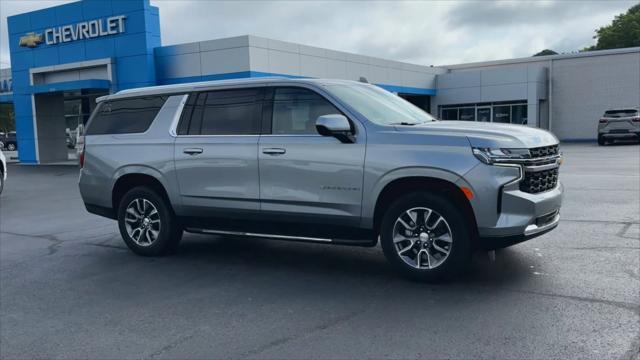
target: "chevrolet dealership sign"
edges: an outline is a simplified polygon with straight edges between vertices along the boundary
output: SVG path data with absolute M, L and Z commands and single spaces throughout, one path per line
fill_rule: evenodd
M 50 28 L 46 29 L 43 34 L 32 32 L 28 33 L 20 38 L 19 46 L 34 48 L 44 41 L 48 45 L 52 45 L 86 39 L 96 38 L 116 34 L 124 33 L 126 15 L 120 15 L 104 19 L 100 19 L 82 22 L 76 24 Z

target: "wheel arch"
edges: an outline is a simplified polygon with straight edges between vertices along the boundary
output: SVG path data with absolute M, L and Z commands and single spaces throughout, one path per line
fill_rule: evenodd
M 379 230 L 384 213 L 394 200 L 405 194 L 417 191 L 425 191 L 445 196 L 446 198 L 450 198 L 463 213 L 473 236 L 477 238 L 477 224 L 472 205 L 461 188 L 450 179 L 431 176 L 415 175 L 396 178 L 385 185 L 378 194 L 373 211 L 372 224 L 375 231 Z
M 171 199 L 167 190 L 167 185 L 162 176 L 157 170 L 143 166 L 137 166 L 119 170 L 114 178 L 111 195 L 111 201 L 114 212 L 117 212 L 120 201 L 127 191 L 138 186 L 146 186 L 154 190 L 170 204 L 172 204 Z

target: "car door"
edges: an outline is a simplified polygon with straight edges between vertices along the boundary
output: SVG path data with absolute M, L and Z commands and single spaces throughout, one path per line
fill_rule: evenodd
M 242 89 L 218 90 L 191 94 L 177 129 L 177 135 L 175 143 L 175 166 L 183 208 L 188 214 L 201 217 L 233 214 L 234 210 L 258 212 L 260 206 L 259 201 L 258 144 L 261 114 L 262 88 L 246 88 Z
M 359 222 L 361 214 L 363 172 L 366 140 L 364 130 L 357 134 L 355 143 L 342 143 L 337 138 L 318 135 L 315 126 L 315 122 L 318 116 L 330 114 L 342 114 L 340 110 L 324 97 L 311 89 L 299 87 L 276 87 L 268 90 L 269 108 L 265 109 L 264 123 L 268 125 L 259 141 L 260 196 L 262 213 L 266 215 L 282 214 L 279 220 L 310 221 L 315 223 L 348 224 L 355 224 Z

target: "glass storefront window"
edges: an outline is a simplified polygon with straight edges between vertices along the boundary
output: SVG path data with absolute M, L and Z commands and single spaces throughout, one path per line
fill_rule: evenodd
M 460 108 L 459 111 L 459 120 L 468 121 L 475 121 L 475 108 L 471 107 L 472 108 Z
M 511 121 L 511 106 L 494 106 L 493 109 L 493 122 L 500 123 L 510 123 Z
M 442 120 L 458 120 L 458 109 L 456 108 L 452 109 L 442 109 Z
M 491 108 L 490 106 L 486 106 L 484 107 L 478 107 L 477 110 L 477 121 L 482 122 L 490 122 L 491 120 Z
M 519 124 L 526 125 L 527 123 L 527 105 L 515 105 L 513 106 L 512 107 L 512 118 L 511 120 L 513 124 Z
M 454 120 L 473 121 L 485 122 L 508 123 L 527 125 L 527 105 L 520 102 L 516 103 L 502 102 L 500 103 L 466 104 L 461 104 L 456 107 L 449 105 L 445 108 L 441 108 L 441 114 L 442 120 Z

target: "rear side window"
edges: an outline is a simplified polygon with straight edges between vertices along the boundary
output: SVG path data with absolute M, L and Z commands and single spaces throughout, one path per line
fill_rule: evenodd
M 149 96 L 136 98 L 108 101 L 101 103 L 89 124 L 86 133 L 88 135 L 118 134 L 135 133 L 141 133 L 147 130 L 164 104 L 167 98 L 166 96 Z
M 206 92 L 191 95 L 184 109 L 178 129 L 178 135 L 250 135 L 259 134 L 261 115 L 261 89 L 238 89 L 236 90 L 222 90 Z
M 302 88 L 276 88 L 274 96 L 272 120 L 272 134 L 317 134 L 315 124 L 318 117 L 322 115 L 337 114 L 342 113 L 327 100 L 318 94 L 310 90 Z

